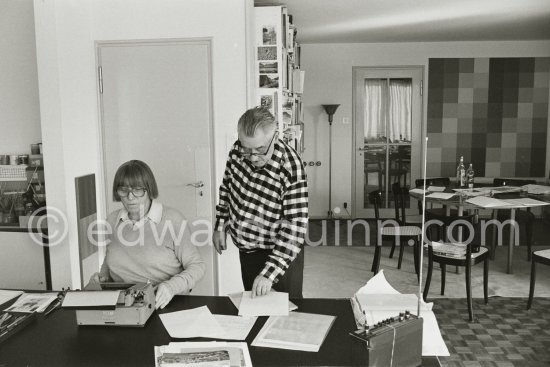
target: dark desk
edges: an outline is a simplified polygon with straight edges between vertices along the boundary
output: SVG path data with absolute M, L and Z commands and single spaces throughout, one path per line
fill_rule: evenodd
M 74 311 L 58 310 L 46 318 L 39 314 L 37 320 L 0 345 L 0 366 L 14 366 L 18 365 L 35 366 L 154 366 L 154 345 L 167 345 L 170 341 L 186 341 L 182 339 L 171 339 L 164 327 L 157 313 L 153 314 L 144 328 L 124 328 L 93 326 L 77 326 Z M 363 344 L 347 334 L 356 328 L 349 299 L 304 299 L 292 301 L 299 306 L 298 311 L 338 316 L 337 317 L 319 352 L 315 353 L 277 349 L 254 347 L 250 345 L 268 317 L 260 317 L 246 340 L 254 366 L 346 366 L 363 365 L 366 358 L 366 351 Z M 177 296 L 163 312 L 170 312 L 207 305 L 212 313 L 236 315 L 237 310 L 227 297 Z M 440 366 L 438 359 L 434 357 L 423 358 L 423 366 Z M 198 338 L 193 340 L 206 340 Z

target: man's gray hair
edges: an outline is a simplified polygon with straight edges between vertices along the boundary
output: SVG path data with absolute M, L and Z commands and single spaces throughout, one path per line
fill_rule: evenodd
M 268 127 L 276 127 L 277 123 L 274 117 L 268 109 L 264 107 L 254 107 L 254 108 L 247 110 L 240 118 L 238 122 L 238 131 L 248 137 L 251 137 L 255 135 L 257 129 L 260 128 L 267 132 Z

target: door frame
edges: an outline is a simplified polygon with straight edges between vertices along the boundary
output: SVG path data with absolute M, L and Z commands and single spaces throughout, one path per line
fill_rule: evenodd
M 359 99 L 358 90 L 359 86 L 357 82 L 360 73 L 371 72 L 386 72 L 390 73 L 399 70 L 409 70 L 413 72 L 420 72 L 420 99 L 419 103 L 420 133 L 418 140 L 419 147 L 415 147 L 415 141 L 411 142 L 411 184 L 416 178 L 421 177 L 423 167 L 420 163 L 423 154 L 424 144 L 421 143 L 426 135 L 426 127 L 424 113 L 424 104 L 425 100 L 424 95 L 425 65 L 407 65 L 399 66 L 395 66 L 356 66 L 352 67 L 352 142 L 351 146 L 352 150 L 352 168 L 351 172 L 352 190 L 352 218 L 357 218 L 358 209 L 357 206 L 357 155 L 357 126 L 359 118 L 358 107 L 359 109 L 358 97 Z M 381 217 L 394 217 L 394 208 L 389 208 L 380 210 Z M 374 218 L 374 209 L 369 211 L 369 218 Z M 414 165 L 412 163 L 415 158 L 418 163 Z
M 209 171 L 210 177 L 209 190 L 204 191 L 204 195 L 210 195 L 210 221 L 213 227 L 215 222 L 216 204 L 216 194 L 215 179 L 216 175 L 215 164 L 215 136 L 213 86 L 212 37 L 198 37 L 196 38 L 181 38 L 134 40 L 106 40 L 94 42 L 96 82 L 96 90 L 98 101 L 97 105 L 98 111 L 98 126 L 99 138 L 98 142 L 100 155 L 99 159 L 100 165 L 98 168 L 97 192 L 98 190 L 98 220 L 105 219 L 109 213 L 106 213 L 109 183 L 105 182 L 106 178 L 105 171 L 106 162 L 104 141 L 105 141 L 104 130 L 103 126 L 104 122 L 103 97 L 101 90 L 101 76 L 99 71 L 102 47 L 150 46 L 169 45 L 179 44 L 184 45 L 203 45 L 207 47 L 208 66 L 208 89 L 209 121 L 207 122 L 209 129 L 208 137 L 209 143 L 209 151 L 211 159 Z M 212 249 L 213 295 L 218 295 L 220 286 L 219 271 L 219 262 L 216 251 Z M 99 246 L 98 253 L 100 262 L 104 258 L 105 252 L 105 246 Z M 99 237 L 99 243 L 104 243 L 104 237 Z

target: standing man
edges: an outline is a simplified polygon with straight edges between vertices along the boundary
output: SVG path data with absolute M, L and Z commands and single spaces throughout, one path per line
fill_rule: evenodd
M 303 162 L 295 150 L 281 140 L 277 128 L 277 122 L 267 108 L 257 107 L 245 112 L 238 121 L 238 140 L 230 151 L 219 195 L 219 203 L 216 208 L 216 223 L 213 235 L 213 243 L 219 255 L 226 247 L 226 230 L 231 236 L 234 244 L 239 248 L 242 278 L 245 290 L 252 290 L 252 296 L 260 296 L 268 294 L 271 289 L 289 293 L 290 298 L 302 298 L 304 255 L 302 250 L 308 222 L 308 201 L 307 180 Z

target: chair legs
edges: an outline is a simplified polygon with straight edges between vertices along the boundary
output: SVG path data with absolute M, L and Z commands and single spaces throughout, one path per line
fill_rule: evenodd
M 401 242 L 400 245 L 398 261 L 398 269 L 401 269 L 402 262 L 404 250 L 404 246 L 405 247 L 403 242 Z
M 488 304 L 488 282 L 489 262 L 489 258 L 486 258 L 484 261 L 484 267 L 483 280 L 484 294 L 484 298 L 485 304 Z
M 470 323 L 474 321 L 474 317 L 472 300 L 471 287 L 471 267 L 467 263 L 465 272 L 466 290 L 467 300 Z
M 441 272 L 441 295 L 444 295 L 445 291 L 446 275 L 446 264 L 440 264 Z
M 528 221 L 526 225 L 526 232 L 527 252 L 527 261 L 531 261 L 531 257 L 532 251 L 531 249 L 532 245 L 533 229 L 533 225 L 532 221 Z
M 371 270 L 376 275 L 379 269 L 381 253 L 381 246 L 378 245 L 378 243 L 375 247 L 375 251 L 372 265 Z
M 531 272 L 530 283 L 529 296 L 527 305 L 526 309 L 528 310 L 531 308 L 534 294 L 536 275 L 536 261 L 532 260 Z
M 423 293 L 423 298 L 426 303 L 427 301 L 427 296 L 429 291 L 431 280 L 433 268 L 433 263 L 432 258 L 429 254 L 428 266 L 428 270 Z

